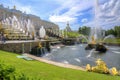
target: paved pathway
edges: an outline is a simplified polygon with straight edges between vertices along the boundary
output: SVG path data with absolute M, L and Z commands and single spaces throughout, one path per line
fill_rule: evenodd
M 38 42 L 41 41 L 41 42 L 44 42 L 44 41 L 50 41 L 50 40 L 44 40 L 44 39 L 41 39 L 42 40 L 36 39 L 36 40 L 8 40 L 8 41 L 5 41 L 5 43 L 3 41 L 0 40 L 0 44 L 6 44 L 6 43 L 24 43 L 24 42 L 27 43 L 27 42 Z M 53 40 L 53 42 L 57 41 L 57 40 Z M 52 42 L 52 41 L 51 42 Z
M 23 43 L 26 42 L 24 43 L 29 42 L 34 42 L 43 41 L 47 41 L 45 40 L 14 40 L 10 41 L 6 41 L 5 44 L 8 43 Z M 0 41 L 0 44 L 3 44 L 5 42 Z
M 52 61 L 39 57 L 33 56 L 35 55 L 27 54 L 23 54 L 33 59 L 37 60 L 41 62 L 43 62 L 57 66 L 61 67 L 74 69 L 79 70 L 85 71 L 85 69 L 81 67 L 73 65 L 61 63 Z

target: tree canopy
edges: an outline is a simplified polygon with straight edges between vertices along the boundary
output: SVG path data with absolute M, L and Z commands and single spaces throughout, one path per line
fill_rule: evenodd
M 114 28 L 107 30 L 105 30 L 105 36 L 112 35 L 113 35 L 118 38 L 120 38 L 120 26 L 115 26 Z M 89 36 L 90 32 L 90 27 L 85 26 L 79 27 L 78 33 L 79 32 L 81 34 L 88 36 Z M 103 29 L 103 31 L 104 31 L 104 30 Z
M 120 38 L 120 26 L 116 26 L 112 29 L 106 30 L 105 33 L 106 36 L 111 34 L 118 38 Z
M 80 27 L 78 31 L 79 33 L 84 35 L 88 36 L 90 32 L 90 27 L 84 26 L 82 27 Z

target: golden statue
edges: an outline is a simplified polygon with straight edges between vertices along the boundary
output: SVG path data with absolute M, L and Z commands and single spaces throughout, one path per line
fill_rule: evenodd
M 16 9 L 16 6 L 14 4 L 13 9 L 17 10 Z
M 0 29 L 2 29 L 2 22 L 0 22 Z
M 3 32 L 4 32 L 3 25 L 2 27 L 2 22 L 0 22 L 0 33 Z
M 41 42 L 39 42 L 38 47 L 41 48 L 42 48 L 42 46 Z
M 34 32 L 32 32 L 32 37 L 34 37 Z
M 92 38 L 91 44 L 96 44 L 96 42 L 94 36 L 90 37 Z

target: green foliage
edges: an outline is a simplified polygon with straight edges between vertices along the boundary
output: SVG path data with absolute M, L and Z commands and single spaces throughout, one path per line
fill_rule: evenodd
M 17 74 L 19 73 L 16 74 L 12 76 L 11 76 L 10 80 L 42 80 L 39 78 L 35 78 L 31 77 L 31 78 L 26 75 L 23 73 Z
M 116 37 L 120 38 L 120 26 L 116 26 L 112 29 L 106 30 L 105 33 L 106 36 L 111 34 L 115 36 Z
M 71 38 L 74 38 L 79 36 L 80 34 L 76 32 L 67 32 L 67 36 Z
M 85 35 L 89 36 L 90 31 L 90 27 L 84 26 L 82 27 L 80 27 L 78 31 L 79 33 Z
M 120 26 L 115 26 L 113 27 L 115 28 L 111 29 L 105 31 L 105 36 L 113 34 L 111 35 L 114 35 L 116 37 L 120 38 Z M 81 34 L 89 36 L 90 31 L 90 27 L 84 26 L 83 27 L 79 27 L 78 33 L 79 32 Z
M 67 36 L 69 38 L 75 38 L 80 36 L 81 35 L 77 32 L 68 32 L 64 31 L 64 36 Z
M 29 80 L 31 79 L 24 74 L 22 73 L 18 75 L 19 74 L 17 74 L 11 77 L 11 80 Z
M 120 38 L 111 39 L 109 38 L 107 39 L 103 42 L 108 43 L 120 44 Z
M 11 75 L 13 75 L 15 71 L 15 68 L 13 66 L 9 66 L 1 62 L 0 63 L 0 80 L 10 80 Z
M 10 65 L 8 65 L 4 64 L 6 63 L 0 62 L 0 80 L 41 80 L 36 78 L 34 79 L 35 78 L 30 78 L 23 73 L 19 73 L 15 71 L 15 67 L 14 67 Z

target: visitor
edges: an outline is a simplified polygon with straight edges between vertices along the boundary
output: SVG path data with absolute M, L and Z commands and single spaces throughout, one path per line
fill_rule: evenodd
M 5 43 L 6 41 L 6 37 L 4 33 L 3 35 L 2 33 L 1 38 L 2 43 Z

